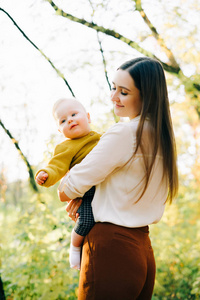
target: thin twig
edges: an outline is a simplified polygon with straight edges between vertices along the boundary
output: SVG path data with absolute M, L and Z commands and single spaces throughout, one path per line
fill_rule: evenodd
M 36 44 L 32 42 L 29 38 L 24 32 L 17 24 L 14 20 L 10 15 L 9 13 L 4 10 L 5 9 L 0 8 L 0 11 L 4 12 L 14 24 L 17 28 L 22 34 L 26 39 L 27 41 L 31 43 L 33 47 L 39 51 L 42 55 L 51 65 L 58 75 L 58 76 L 62 78 L 70 91 L 73 97 L 75 97 L 75 95 L 70 86 L 68 82 L 65 78 L 64 76 L 60 71 L 60 70 L 56 68 L 52 61 L 46 56 L 42 50 L 38 48 Z
M 102 46 L 102 44 L 99 37 L 99 33 L 97 31 L 97 38 L 99 45 L 100 50 L 102 57 L 102 59 L 104 67 L 104 71 L 106 79 L 107 82 L 110 90 L 111 90 L 111 85 L 109 81 L 107 70 L 106 60 L 105 59 L 104 52 Z
M 26 157 L 21 150 L 17 141 L 13 136 L 10 131 L 6 128 L 1 120 L 0 119 L 0 124 L 2 128 L 3 128 L 5 132 L 9 137 L 13 143 L 23 160 L 27 166 L 29 174 L 30 183 L 32 187 L 35 192 L 38 192 L 38 189 L 34 179 L 33 171 L 31 166 L 28 161 Z
M 99 33 L 97 30 L 97 38 L 101 54 L 104 68 L 104 71 L 107 83 L 108 83 L 109 89 L 111 92 L 111 86 L 108 76 L 107 70 L 107 66 L 104 54 L 104 52 L 101 41 L 99 37 Z M 112 113 L 115 121 L 116 123 L 120 120 L 119 119 L 115 114 L 113 109 L 112 108 Z M 89 0 L 88 0 L 93 11 L 93 15 L 94 14 L 94 10 L 92 2 Z

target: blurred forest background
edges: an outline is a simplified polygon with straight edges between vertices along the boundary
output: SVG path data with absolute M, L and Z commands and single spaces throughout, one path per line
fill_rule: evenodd
M 104 131 L 117 121 L 113 114 L 109 96 L 113 73 L 120 64 L 129 59 L 143 55 L 156 58 L 161 62 L 166 72 L 173 123 L 177 142 L 180 185 L 179 195 L 172 205 L 168 205 L 162 219 L 158 224 L 150 226 L 151 236 L 157 264 L 157 272 L 153 300 L 184 299 L 200 299 L 200 118 L 200 33 L 199 29 L 200 11 L 200 0 L 194 0 L 66 0 L 19 0 L 2 0 L 0 4 L 0 172 L 0 275 L 2 280 L 6 299 L 72 300 L 77 298 L 78 280 L 78 271 L 69 269 L 68 256 L 71 230 L 73 226 L 57 196 L 57 186 L 47 189 L 37 187 L 33 179 L 35 171 L 47 162 L 55 146 L 62 138 L 57 132 L 51 112 L 53 104 L 59 97 L 76 95 L 92 115 L 92 125 L 95 130 Z M 5 299 L 2 293 L 0 298 Z

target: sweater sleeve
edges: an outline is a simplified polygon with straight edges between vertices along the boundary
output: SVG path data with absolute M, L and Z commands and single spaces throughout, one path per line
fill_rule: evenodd
M 46 181 L 42 186 L 49 187 L 53 185 L 59 181 L 68 171 L 70 167 L 71 161 L 73 157 L 73 151 L 69 148 L 64 145 L 64 143 L 60 143 L 62 144 L 57 145 L 55 149 L 53 157 L 51 159 L 46 167 L 38 171 L 35 176 L 36 177 L 39 172 L 42 171 L 46 172 L 48 175 L 48 177 Z
M 100 183 L 110 174 L 119 168 L 121 168 L 132 156 L 134 151 L 135 141 L 133 134 L 129 126 L 126 126 L 126 123 L 117 123 L 108 130 L 101 138 L 99 142 L 91 152 L 87 156 L 81 163 L 73 167 L 70 171 L 63 179 L 60 184 L 59 189 L 60 193 L 64 191 L 67 196 L 72 199 L 83 196 L 85 192 L 91 188 L 91 187 Z

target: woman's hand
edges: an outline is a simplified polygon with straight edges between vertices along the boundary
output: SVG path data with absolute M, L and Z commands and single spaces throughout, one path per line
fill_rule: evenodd
M 66 212 L 67 211 L 69 216 L 72 220 L 76 222 L 79 216 L 79 214 L 77 212 L 78 208 L 79 208 L 82 202 L 82 198 L 75 198 L 77 199 L 70 200 L 66 208 Z

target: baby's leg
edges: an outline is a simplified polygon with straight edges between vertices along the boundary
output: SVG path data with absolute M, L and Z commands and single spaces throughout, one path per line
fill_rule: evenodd
M 70 264 L 71 268 L 80 269 L 81 253 L 81 248 L 84 238 L 95 224 L 93 215 L 92 211 L 91 202 L 93 198 L 95 190 L 95 187 L 93 187 L 83 196 L 83 200 L 81 205 L 78 210 L 79 216 L 74 228 L 72 232 L 70 250 Z
M 92 210 L 91 203 L 94 195 L 95 189 L 95 187 L 93 187 L 88 191 L 87 191 L 83 197 L 81 205 L 78 210 L 77 213 L 79 213 L 79 216 L 74 228 L 75 232 L 79 235 L 84 236 L 86 236 L 94 225 L 95 223 Z
M 71 237 L 70 252 L 69 256 L 70 266 L 71 268 L 78 269 L 80 270 L 81 254 L 81 248 L 84 238 L 83 236 L 77 234 L 73 229 Z

